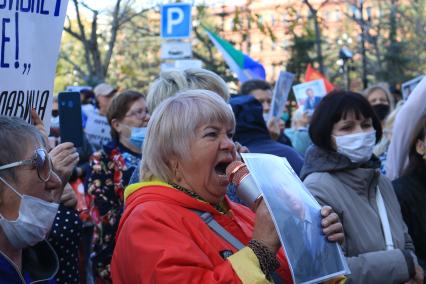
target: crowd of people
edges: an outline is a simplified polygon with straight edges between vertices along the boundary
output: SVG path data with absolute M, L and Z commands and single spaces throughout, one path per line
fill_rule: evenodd
M 106 83 L 80 91 L 82 108 L 83 146 L 76 149 L 72 143 L 60 141 L 58 101 L 53 102 L 50 131 L 46 131 L 36 112 L 32 112 L 33 126 L 18 118 L 0 117 L 0 268 L 0 283 L 146 283 L 293 283 L 291 268 L 270 213 L 262 200 L 253 212 L 236 194 L 236 186 L 228 181 L 226 169 L 232 162 L 243 159 L 241 153 L 265 153 L 285 158 L 321 207 L 320 216 L 324 239 L 341 247 L 351 273 L 328 279 L 326 283 L 425 283 L 423 272 L 426 267 L 426 180 L 426 78 L 420 82 L 406 101 L 399 101 L 384 84 L 373 85 L 362 93 L 334 89 L 323 98 L 313 99 L 310 108 L 301 107 L 291 112 L 286 108 L 280 117 L 269 117 L 272 98 L 272 86 L 264 80 L 250 80 L 243 83 L 238 94 L 231 94 L 225 81 L 215 73 L 204 69 L 163 71 L 151 84 L 146 95 L 134 90 L 121 90 Z M 227 237 L 212 229 L 210 222 L 214 222 Z

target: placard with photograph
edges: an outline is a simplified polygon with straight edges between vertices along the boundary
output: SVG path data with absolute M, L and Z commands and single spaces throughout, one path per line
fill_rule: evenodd
M 407 100 L 409 96 L 414 89 L 426 75 L 421 75 L 409 81 L 405 82 L 401 85 L 401 88 L 404 101 L 405 100 Z
M 312 113 L 315 109 L 321 100 L 327 93 L 323 79 L 318 79 L 320 80 L 315 80 L 293 86 L 293 91 L 295 95 L 299 107 L 303 107 L 303 110 Z
M 250 172 L 262 194 L 271 215 L 291 268 L 294 283 L 318 283 L 342 275 L 346 275 L 350 273 L 346 260 L 339 245 L 328 241 L 322 231 L 320 209 L 320 205 L 305 187 L 285 158 L 267 154 L 243 153 L 242 156 Z
M 281 117 L 284 110 L 285 105 L 288 99 L 288 95 L 290 91 L 295 75 L 295 74 L 289 72 L 281 71 L 280 72 L 279 76 L 274 88 L 271 106 L 268 116 L 268 121 L 273 117 Z

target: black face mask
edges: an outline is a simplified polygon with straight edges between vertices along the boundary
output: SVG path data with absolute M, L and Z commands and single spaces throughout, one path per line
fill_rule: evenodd
M 380 120 L 381 121 L 382 121 L 386 118 L 389 113 L 390 109 L 390 106 L 388 105 L 383 104 L 373 105 L 372 107 L 374 111 Z

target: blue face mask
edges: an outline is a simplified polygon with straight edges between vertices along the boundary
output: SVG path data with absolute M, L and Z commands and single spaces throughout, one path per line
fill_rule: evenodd
M 281 117 L 281 119 L 285 122 L 287 122 L 288 121 L 290 117 L 288 112 L 284 112 Z
M 139 149 L 142 149 L 142 147 L 147 131 L 147 127 L 132 127 L 131 130 L 131 135 L 129 139 L 129 141 L 131 144 Z

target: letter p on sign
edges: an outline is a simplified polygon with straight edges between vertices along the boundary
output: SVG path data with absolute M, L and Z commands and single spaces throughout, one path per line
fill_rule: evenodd
M 191 12 L 192 8 L 191 4 L 187 3 L 175 3 L 171 4 L 166 4 L 161 6 L 161 37 L 165 39 L 170 39 L 189 38 L 191 34 L 192 26 L 192 17 Z

